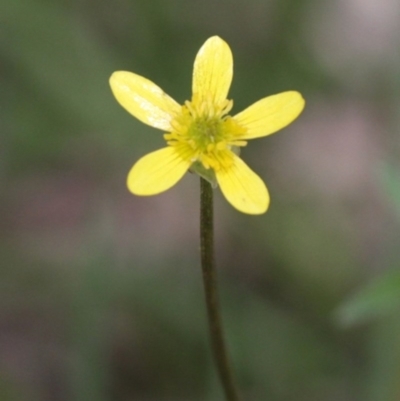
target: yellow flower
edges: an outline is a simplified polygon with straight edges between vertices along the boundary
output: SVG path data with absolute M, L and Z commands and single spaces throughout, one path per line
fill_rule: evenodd
M 216 35 L 207 40 L 197 54 L 194 64 L 192 88 L 192 100 L 180 105 L 155 84 L 143 77 L 133 73 L 122 71 L 114 72 L 110 79 L 111 89 L 118 102 L 130 113 L 142 122 L 165 132 L 164 137 L 168 146 L 142 157 L 133 167 L 129 173 L 127 183 L 129 190 L 135 195 L 156 195 L 174 186 L 190 168 L 203 176 L 215 177 L 226 199 L 239 211 L 250 214 L 260 214 L 265 212 L 269 205 L 269 195 L 264 182 L 239 158 L 237 150 L 247 144 L 247 140 L 269 135 L 287 126 L 298 116 L 304 107 L 304 100 L 298 92 L 290 91 L 263 98 L 235 116 L 228 115 L 234 103 L 227 98 L 233 75 L 233 60 L 231 51 L 227 43 Z

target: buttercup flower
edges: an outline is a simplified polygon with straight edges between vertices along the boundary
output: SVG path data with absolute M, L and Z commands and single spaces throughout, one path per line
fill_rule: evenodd
M 265 212 L 269 205 L 269 196 L 265 183 L 242 160 L 238 155 L 238 149 L 246 145 L 248 140 L 269 135 L 285 127 L 298 117 L 304 107 L 304 100 L 298 92 L 290 91 L 267 97 L 260 100 L 234 116 L 228 115 L 234 103 L 227 98 L 233 75 L 233 60 L 231 51 L 227 43 L 215 35 L 208 39 L 200 49 L 194 63 L 192 90 L 192 100 L 180 105 L 155 84 L 147 79 L 131 72 L 119 71 L 113 73 L 110 79 L 111 89 L 118 102 L 130 113 L 142 122 L 165 132 L 164 137 L 168 146 L 143 157 L 134 165 L 128 175 L 127 184 L 130 191 L 137 195 L 154 195 L 169 189 L 179 181 L 189 168 L 210 180 L 216 179 L 226 199 L 239 211 L 250 214 L 260 214 Z

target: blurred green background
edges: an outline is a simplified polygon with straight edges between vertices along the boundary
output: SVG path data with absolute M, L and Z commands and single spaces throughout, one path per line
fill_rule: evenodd
M 198 177 L 188 174 L 176 187 L 157 197 L 141 198 L 130 195 L 125 186 L 127 172 L 139 157 L 163 146 L 162 133 L 138 122 L 120 107 L 112 96 L 107 80 L 114 70 L 131 70 L 154 81 L 180 103 L 190 98 L 192 64 L 197 51 L 208 37 L 218 34 L 231 45 L 235 62 L 235 74 L 230 96 L 235 102 L 234 113 L 266 95 L 294 89 L 304 94 L 307 107 L 299 119 L 277 135 L 251 142 L 241 155 L 266 182 L 273 198 L 269 212 L 259 218 L 238 213 L 216 192 L 217 259 L 226 331 L 243 400 L 298 401 L 391 401 L 400 400 L 400 250 L 399 245 L 400 189 L 400 3 L 395 0 L 224 0 L 98 0 L 7 0 L 0 2 L 0 253 L 0 401 L 211 401 L 223 399 L 209 352 L 199 260 L 198 230 L 199 190 Z

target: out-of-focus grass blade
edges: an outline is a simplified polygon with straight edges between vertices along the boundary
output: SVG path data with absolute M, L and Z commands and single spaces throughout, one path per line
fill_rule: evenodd
M 396 270 L 388 272 L 383 276 L 362 289 L 342 305 L 337 311 L 335 317 L 338 322 L 343 325 L 348 326 L 367 321 L 373 318 L 384 316 L 397 310 L 400 306 L 400 270 Z
M 385 163 L 380 169 L 379 174 L 380 172 L 380 179 L 383 187 L 389 199 L 396 209 L 397 214 L 400 219 L 400 168 L 394 166 L 389 164 L 390 163 Z
M 335 315 L 336 321 L 343 325 L 349 326 L 370 320 L 377 317 L 386 316 L 396 310 L 400 307 L 400 270 L 396 269 L 387 272 L 382 276 L 363 288 L 344 303 L 337 311 Z M 384 163 L 378 171 L 381 184 L 386 195 L 394 207 L 400 218 L 400 169 L 388 163 Z

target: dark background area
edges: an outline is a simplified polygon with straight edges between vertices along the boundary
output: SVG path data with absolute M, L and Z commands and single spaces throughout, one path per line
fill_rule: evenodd
M 400 3 L 396 0 L 246 0 L 161 0 L 72 1 L 5 0 L 0 5 L 0 401 L 214 401 L 223 399 L 209 351 L 199 260 L 199 178 L 189 173 L 178 185 L 162 195 L 147 198 L 133 197 L 125 187 L 126 176 L 133 163 L 145 154 L 163 146 L 162 133 L 135 120 L 114 100 L 107 81 L 114 70 L 129 70 L 151 79 L 180 103 L 190 98 L 192 66 L 197 51 L 209 36 L 219 35 L 230 44 L 234 57 L 235 76 L 230 93 L 236 113 L 262 97 L 287 90 L 299 90 L 306 100 L 306 107 L 299 119 L 278 134 L 251 142 L 242 152 L 243 159 L 266 181 L 272 200 L 268 213 L 257 217 L 240 214 L 216 191 L 216 238 L 221 296 L 226 332 L 243 400 L 298 401 L 397 401 L 400 397 L 400 321 L 398 317 L 400 298 L 399 248 L 400 176 L 399 103 L 400 83 Z

